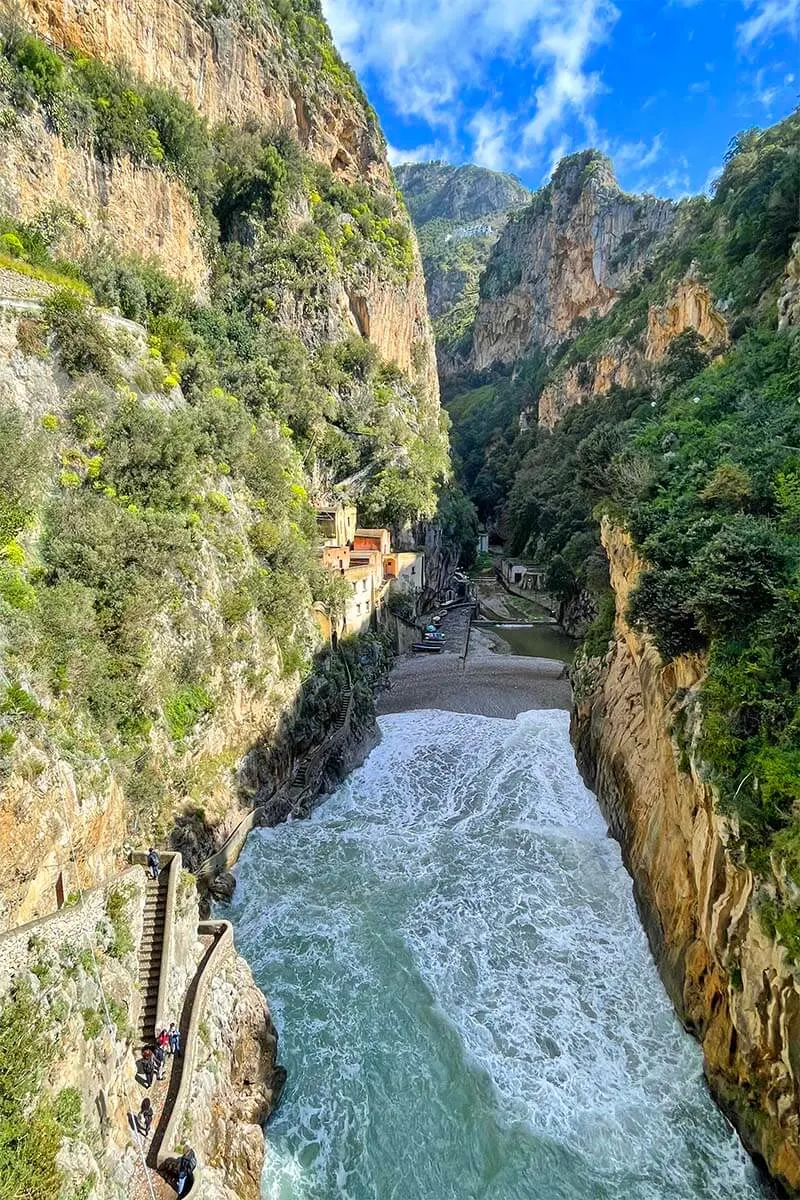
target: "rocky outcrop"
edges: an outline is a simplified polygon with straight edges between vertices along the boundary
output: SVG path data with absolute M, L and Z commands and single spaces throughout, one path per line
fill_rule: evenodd
M 87 247 L 105 239 L 118 251 L 156 259 L 171 276 L 180 278 L 198 298 L 206 295 L 208 273 L 199 228 L 188 192 L 180 182 L 161 171 L 137 166 L 125 158 L 102 163 L 81 146 L 65 144 L 34 112 L 19 120 L 13 132 L 4 134 L 4 159 L 0 182 L 0 211 L 23 221 L 33 219 L 49 206 L 64 206 L 75 218 L 68 236 L 59 249 L 65 257 L 78 258 Z
M 568 367 L 542 390 L 538 406 L 538 425 L 551 430 L 570 409 L 586 402 L 595 396 L 606 394 L 612 386 L 631 387 L 641 382 L 644 374 L 641 354 L 633 347 L 620 341 L 609 344 L 603 353 L 597 358 L 583 361 Z
M 250 117 L 265 125 L 280 125 L 289 129 L 312 157 L 331 166 L 337 173 L 350 180 L 367 177 L 388 187 L 391 180 L 383 137 L 374 114 L 328 44 L 328 58 L 321 52 L 322 63 L 304 60 L 303 46 L 294 44 L 290 22 L 284 30 L 268 18 L 266 6 L 256 6 L 251 17 L 239 21 L 231 16 L 204 17 L 202 6 L 173 0 L 33 0 L 25 6 L 39 31 L 60 46 L 73 47 L 110 62 L 125 61 L 138 74 L 176 89 L 214 124 L 224 122 L 240 126 Z M 325 43 L 328 31 L 320 23 L 319 40 Z
M 800 237 L 794 241 L 788 262 L 778 302 L 779 329 L 800 325 Z
M 264 1123 L 278 1101 L 286 1074 L 277 1063 L 277 1037 L 266 1001 L 254 983 L 250 968 L 240 956 L 231 953 L 214 976 L 206 994 L 194 1062 L 191 1091 L 184 1121 L 184 1137 L 195 1149 L 201 1163 L 203 1200 L 258 1200 L 264 1153 Z
M 653 369 L 664 357 L 675 338 L 690 329 L 699 334 L 708 350 L 719 351 L 727 345 L 729 338 L 727 321 L 715 307 L 710 293 L 691 269 L 663 305 L 649 305 L 647 327 L 643 337 L 634 342 L 619 337 L 608 341 L 600 354 L 557 370 L 542 391 L 538 406 L 538 424 L 546 428 L 553 428 L 569 410 L 607 392 L 615 385 L 626 388 L 657 383 L 658 375 Z
M 88 894 L 82 901 L 41 922 L 0 937 L 0 1009 L 18 1002 L 14 989 L 21 985 L 31 989 L 44 1022 L 43 1051 L 48 1063 L 44 1087 L 50 1096 L 72 1095 L 76 1102 L 75 1135 L 63 1141 L 57 1159 L 68 1195 L 92 1178 L 94 1200 L 114 1200 L 130 1193 L 137 1157 L 128 1126 L 130 1098 L 135 1092 L 135 1062 L 131 1041 L 141 1001 L 137 985 L 136 945 L 142 929 L 145 882 L 143 869 L 134 867 L 105 887 Z M 130 932 L 130 940 L 115 946 L 115 931 L 107 916 L 108 897 L 114 892 L 124 899 L 124 905 L 116 926 Z
M 662 306 L 651 305 L 648 311 L 648 321 L 645 345 L 645 357 L 648 362 L 657 361 L 662 358 L 675 338 L 688 329 L 696 330 L 710 349 L 719 349 L 728 343 L 728 328 L 724 317 L 715 308 L 711 293 L 690 272 L 678 285 L 670 299 Z
M 394 188 L 381 129 L 355 78 L 339 60 L 322 20 L 310 42 L 287 17 L 287 28 L 276 25 L 263 9 L 257 17 L 208 17 L 176 0 L 69 0 L 66 4 L 37 0 L 25 9 L 38 31 L 59 47 L 78 49 L 107 61 L 126 62 L 136 74 L 175 89 L 214 124 L 225 122 L 239 127 L 249 119 L 291 132 L 309 156 L 349 182 L 362 181 L 393 197 Z M 136 167 L 125 158 L 102 164 L 82 147 L 66 144 L 33 115 L 24 118 L 8 141 L 6 164 L 0 184 L 0 210 L 29 220 L 54 203 L 71 209 L 79 219 L 70 243 L 59 248 L 61 254 L 74 256 L 104 235 L 115 252 L 154 258 L 202 299 L 209 275 L 192 199 L 183 185 L 163 170 Z M 438 381 L 420 257 L 415 245 L 409 276 L 398 280 L 372 271 L 357 283 L 344 281 L 323 312 L 307 322 L 308 313 L 289 301 L 281 318 L 302 337 L 306 324 L 316 324 L 319 340 L 331 340 L 353 329 L 369 337 L 386 360 L 395 363 L 424 387 L 433 403 L 438 402 Z M 307 206 L 302 206 L 292 225 L 308 218 Z M 396 219 L 409 220 L 401 205 Z
M 800 988 L 785 950 L 763 927 L 758 908 L 766 898 L 786 894 L 787 884 L 776 864 L 769 879 L 756 879 L 738 850 L 735 826 L 719 812 L 715 794 L 695 754 L 700 718 L 698 697 L 706 666 L 701 656 L 684 656 L 665 666 L 649 639 L 633 630 L 624 618 L 628 599 L 643 566 L 629 537 L 604 520 L 602 529 L 617 606 L 614 640 L 604 661 L 585 662 L 574 671 L 573 734 L 580 767 L 597 794 L 614 836 L 620 841 L 656 961 L 680 1018 L 701 1042 L 707 1078 L 715 1096 L 737 1126 L 749 1148 L 765 1161 L 773 1176 L 791 1191 L 800 1191 L 800 1116 L 796 1100 L 800 1083 Z
M 141 866 L 130 869 L 60 912 L 25 928 L 0 935 L 0 1009 L 19 1002 L 15 989 L 22 983 L 31 990 L 43 1017 L 49 1064 L 44 1086 L 48 1096 L 71 1096 L 75 1111 L 73 1127 L 58 1151 L 58 1166 L 70 1195 L 91 1179 L 91 1200 L 120 1200 L 125 1195 L 148 1194 L 130 1124 L 131 1105 L 138 1107 L 143 1094 L 137 1082 L 137 1027 L 142 998 L 137 952 L 144 921 L 145 875 Z M 169 986 L 172 1017 L 179 1021 L 186 997 L 191 1003 L 190 1037 L 174 1067 L 182 1070 L 180 1086 L 154 1090 L 155 1132 L 171 1140 L 165 1157 L 171 1157 L 173 1131 L 179 1126 L 178 1143 L 190 1142 L 198 1158 L 203 1197 L 219 1200 L 257 1200 L 264 1149 L 263 1125 L 279 1097 L 286 1073 L 277 1063 L 277 1037 L 265 999 L 255 985 L 249 967 L 235 951 L 229 925 L 214 952 L 207 926 L 198 924 L 198 900 L 193 878 L 184 871 L 177 882 Z M 123 907 L 110 905 L 111 896 L 123 900 Z
M 559 604 L 557 617 L 558 623 L 565 633 L 572 637 L 578 638 L 583 637 L 592 621 L 598 616 L 598 606 L 596 598 L 587 589 L 582 589 L 576 594 Z
M 414 250 L 414 268 L 409 278 L 401 282 L 370 274 L 361 286 L 345 285 L 344 290 L 352 329 L 373 342 L 385 360 L 396 364 L 404 372 L 419 379 L 429 397 L 436 402 L 438 395 L 438 381 L 434 343 L 428 313 L 422 265 L 415 245 Z
M 482 298 L 475 322 L 471 365 L 477 370 L 523 357 L 534 345 L 548 350 L 564 339 L 580 320 L 607 313 L 622 289 L 641 270 L 658 238 L 668 229 L 675 216 L 671 201 L 625 195 L 618 187 L 609 160 L 592 150 L 562 160 L 547 188 L 536 195 L 530 205 L 509 222 L 493 250 L 481 283 Z

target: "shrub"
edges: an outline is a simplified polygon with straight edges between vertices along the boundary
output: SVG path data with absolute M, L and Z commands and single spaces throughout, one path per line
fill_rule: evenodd
M 749 624 L 774 603 L 779 585 L 784 582 L 787 565 L 787 553 L 773 529 L 754 517 L 743 516 L 733 519 L 704 545 L 694 559 L 696 583 L 693 592 L 692 603 L 703 627 L 708 633 L 730 633 Z
M 199 683 L 180 687 L 164 705 L 164 717 L 173 740 L 177 742 L 182 741 L 202 717 L 213 710 L 213 700 L 207 691 Z
M 30 717 L 37 716 L 41 713 L 41 709 L 37 701 L 16 681 L 12 681 L 7 684 L 4 696 L 0 702 L 0 713 L 24 717 Z
M 62 59 L 44 43 L 34 36 L 28 35 L 22 37 L 11 49 L 10 58 L 21 74 L 24 82 L 37 99 L 47 106 L 65 85 L 65 71 Z
M 103 1030 L 104 1024 L 101 1014 L 96 1010 L 87 1008 L 82 1011 L 83 1025 L 83 1032 L 86 1040 L 92 1040 L 98 1037 Z
M 643 571 L 629 604 L 628 617 L 633 626 L 650 632 L 664 660 L 670 660 L 682 654 L 700 650 L 705 644 L 705 640 L 697 624 L 693 610 L 691 581 L 684 570 Z
M 61 1192 L 61 1180 L 56 1159 L 63 1137 L 74 1135 L 79 1118 L 71 1088 L 54 1100 L 43 1091 L 45 1077 L 55 1052 L 53 1037 L 43 1010 L 34 996 L 29 983 L 23 981 L 15 985 L 5 998 L 0 1014 L 0 1181 L 5 1196 L 24 1196 L 28 1200 L 51 1200 Z
M 46 300 L 43 307 L 45 318 L 54 336 L 63 368 L 72 378 L 92 372 L 107 380 L 114 380 L 116 373 L 111 342 L 98 317 L 90 311 L 85 302 L 73 292 L 62 289 Z
M 602 597 L 599 604 L 598 614 L 587 629 L 582 642 L 584 652 L 587 657 L 602 657 L 607 653 L 610 642 L 613 636 L 616 611 L 616 604 L 614 592 L 606 592 Z
M 46 328 L 44 323 L 34 318 L 22 317 L 18 321 L 17 334 L 17 343 L 22 353 L 31 356 L 43 357 L 47 351 L 45 338 Z M 47 417 L 42 422 L 43 428 L 47 428 L 44 423 Z
M 24 253 L 24 246 L 22 241 L 16 233 L 11 232 L 7 232 L 0 235 L 0 252 L 4 253 L 13 258 L 21 257 Z
M 106 904 L 106 913 L 112 926 L 114 937 L 113 942 L 109 949 L 109 955 L 120 960 L 134 949 L 134 942 L 129 919 L 127 913 L 128 896 L 122 890 L 114 890 L 109 893 Z

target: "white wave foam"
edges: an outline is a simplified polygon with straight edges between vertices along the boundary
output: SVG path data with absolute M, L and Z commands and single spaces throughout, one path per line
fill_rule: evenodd
M 704 1089 L 698 1048 L 679 1028 L 649 956 L 618 848 L 608 837 L 597 805 L 577 774 L 568 737 L 568 716 L 558 711 L 527 713 L 512 721 L 424 710 L 381 718 L 382 741 L 366 762 L 306 821 L 259 832 L 242 857 L 234 909 L 238 941 L 272 1003 L 290 1073 L 286 1101 L 272 1124 L 263 1191 L 268 1200 L 370 1200 L 403 1195 L 404 1200 L 518 1200 L 591 1197 L 635 1200 L 752 1198 L 760 1194 L 752 1167 Z

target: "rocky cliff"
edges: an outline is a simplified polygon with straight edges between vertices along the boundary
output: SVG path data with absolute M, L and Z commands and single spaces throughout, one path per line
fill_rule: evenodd
M 716 307 L 710 292 L 690 271 L 674 288 L 665 303 L 648 305 L 646 327 L 640 335 L 610 337 L 599 350 L 576 362 L 556 366 L 541 392 L 538 405 L 538 424 L 551 430 L 570 409 L 608 393 L 612 386 L 627 388 L 648 386 L 657 391 L 660 387 L 658 365 L 662 363 L 674 340 L 688 332 L 696 334 L 706 353 L 718 353 L 727 345 L 729 338 L 727 320 Z
M 452 372 L 461 355 L 460 344 L 471 326 L 478 304 L 478 280 L 491 251 L 510 215 L 530 200 L 530 193 L 515 177 L 469 164 L 456 167 L 443 163 L 400 164 L 395 170 L 395 176 L 405 198 L 420 241 L 429 307 L 436 336 L 439 371 L 443 377 Z
M 22 14 L 53 46 L 94 56 L 98 61 L 126 64 L 137 78 L 171 88 L 199 111 L 212 129 L 220 125 L 239 128 L 250 122 L 291 135 L 309 158 L 348 183 L 363 183 L 393 202 L 394 191 L 383 135 L 354 75 L 337 55 L 320 10 L 314 5 L 301 13 L 268 2 L 248 9 L 232 4 L 208 17 L 202 6 L 187 6 L 178 1 L 58 4 L 46 1 L 28 4 Z M 3 123 L 7 153 L 0 183 L 0 212 L 29 221 L 54 204 L 68 207 L 79 219 L 80 231 L 60 252 L 75 252 L 105 236 L 117 252 L 153 257 L 200 298 L 206 296 L 209 270 L 208 235 L 190 189 L 171 174 L 138 166 L 124 157 L 97 157 L 77 137 L 63 135 L 28 113 Z M 351 330 L 370 338 L 385 358 L 420 380 L 435 398 L 438 386 L 419 255 L 412 245 L 410 269 L 401 283 L 372 268 L 334 288 L 328 302 L 335 336 Z M 309 217 L 308 205 L 300 203 L 294 213 L 296 227 Z M 400 207 L 395 218 L 407 226 L 408 217 Z
M 267 1004 L 254 982 L 249 967 L 241 957 L 231 953 L 215 974 L 207 991 L 183 1133 L 202 1157 L 202 1194 L 205 1200 L 258 1200 L 265 1145 L 264 1124 L 278 1102 L 286 1073 L 277 1064 L 277 1036 Z
M 390 176 L 382 131 L 352 72 L 342 63 L 332 46 L 319 5 L 310 4 L 303 12 L 268 2 L 249 6 L 233 2 L 207 6 L 172 0 L 115 0 L 111 3 L 80 0 L 30 0 L 24 7 L 39 32 L 60 46 L 72 47 L 108 62 L 124 61 L 143 78 L 169 84 L 214 124 L 243 125 L 250 117 L 261 124 L 286 126 L 314 159 L 326 163 L 349 180 L 369 178 L 388 188 Z
M 481 282 L 481 300 L 475 320 L 470 365 L 478 370 L 524 357 L 535 348 L 550 349 L 566 338 L 581 320 L 605 314 L 652 253 L 654 245 L 674 220 L 674 207 L 670 201 L 625 195 L 617 185 L 609 159 L 592 150 L 561 160 L 549 185 L 508 224 L 492 252 Z
M 64 254 L 78 259 L 86 249 L 104 239 L 119 250 L 158 260 L 173 276 L 182 280 L 198 298 L 207 296 L 209 267 L 205 257 L 200 225 L 188 191 L 180 181 L 163 172 L 138 166 L 126 158 L 101 162 L 84 146 L 66 143 L 38 114 L 29 113 L 4 132 L 4 159 L 0 179 L 0 212 L 29 222 L 55 206 L 67 206 L 76 219 L 62 248 Z
M 793 1192 L 800 1189 L 800 1120 L 796 1103 L 800 1078 L 800 992 L 793 963 L 764 920 L 764 910 L 793 887 L 776 862 L 766 878 L 757 878 L 743 862 L 736 824 L 720 812 L 718 797 L 696 752 L 700 720 L 698 697 L 707 666 L 702 655 L 684 655 L 665 665 L 649 638 L 633 630 L 626 619 L 627 603 L 644 567 L 629 538 L 605 518 L 602 529 L 617 604 L 613 641 L 605 659 L 584 660 L 574 671 L 573 735 L 581 770 L 597 794 L 614 836 L 620 841 L 656 961 L 680 1017 L 702 1044 L 706 1074 L 712 1091 L 736 1125 L 749 1148 L 764 1160 L 773 1176 Z
M 312 599 L 337 604 L 317 572 L 312 501 L 351 477 L 359 480 L 355 497 L 376 524 L 432 513 L 447 454 L 420 258 L 407 215 L 395 192 L 378 123 L 314 4 L 224 8 L 213 16 L 173 0 L 106 5 L 31 3 L 0 27 L 0 122 L 5 153 L 0 178 L 0 421 L 26 469 L 10 466 L 0 481 L 0 617 L 4 629 L 0 713 L 1 822 L 14 852 L 0 894 L 0 928 L 48 912 L 60 891 L 89 885 L 117 866 L 127 840 L 174 837 L 203 856 L 237 823 L 255 788 L 273 788 L 285 778 L 299 749 L 291 737 L 304 702 L 298 669 L 317 663 L 329 695 L 314 720 L 317 737 L 338 703 L 310 617 Z M 32 85 L 27 55 L 46 65 L 51 86 Z
M 58 1126 L 58 1138 L 37 1145 L 42 1178 L 55 1167 L 60 1181 L 73 1193 L 99 1200 L 116 1200 L 149 1192 L 139 1147 L 130 1123 L 145 1094 L 137 1078 L 139 1045 L 136 1036 L 145 982 L 140 978 L 139 947 L 144 921 L 145 879 L 143 867 L 133 867 L 50 918 L 0 936 L 0 1037 L 5 1052 L 16 1028 L 18 1052 L 26 1056 L 27 1073 L 3 1092 L 10 1118 L 23 1111 L 34 1129 L 50 1111 Z M 192 1024 L 183 1059 L 168 1062 L 171 1072 L 181 1067 L 190 1076 L 180 1088 L 157 1084 L 148 1092 L 155 1113 L 152 1136 L 166 1137 L 170 1118 L 180 1141 L 192 1144 L 200 1165 L 203 1196 L 256 1198 L 264 1148 L 263 1124 L 277 1101 L 285 1073 L 277 1064 L 277 1039 L 266 1003 L 229 938 L 201 994 L 195 996 L 196 1016 Z M 178 882 L 172 934 L 171 971 L 167 991 L 171 1015 L 180 1023 L 183 1006 L 208 952 L 209 935 L 198 938 L 198 901 L 192 878 L 184 874 Z M 11 1182 L 22 1183 L 18 1163 Z M 164 1184 L 153 1172 L 152 1182 L 158 1188 Z M 164 1146 L 167 1158 L 178 1147 Z M 33 1195 L 39 1180 L 29 1183 Z

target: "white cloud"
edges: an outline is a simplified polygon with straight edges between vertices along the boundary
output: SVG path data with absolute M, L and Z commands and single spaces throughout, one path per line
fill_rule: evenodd
M 446 131 L 447 140 L 457 145 L 466 135 L 475 141 L 469 155 L 488 165 L 519 167 L 545 157 L 549 144 L 560 139 L 569 120 L 585 118 L 594 97 L 603 89 L 599 75 L 588 66 L 592 52 L 607 39 L 619 14 L 610 0 L 425 0 L 323 0 L 323 6 L 342 54 L 361 73 L 377 79 L 397 115 Z M 504 67 L 533 80 L 531 91 L 513 114 L 495 106 L 491 76 Z M 461 98 L 469 90 L 469 105 Z M 466 116 L 478 103 L 478 112 Z
M 411 163 L 426 162 L 438 159 L 450 160 L 454 155 L 455 151 L 453 147 L 444 143 L 435 142 L 418 145 L 410 148 L 401 148 L 387 144 L 387 155 L 392 167 L 402 163 Z
M 717 182 L 722 174 L 724 168 L 723 163 L 713 167 L 709 170 L 704 184 L 702 190 L 705 193 L 710 195 L 713 191 Z
M 680 155 L 671 159 L 669 169 L 659 176 L 650 178 L 644 177 L 636 182 L 633 188 L 634 192 L 669 196 L 675 199 L 681 199 L 691 194 L 691 189 L 688 160 L 685 155 Z
M 737 30 L 739 44 L 742 49 L 748 49 L 760 41 L 768 41 L 778 34 L 785 33 L 797 39 L 800 25 L 800 0 L 744 0 L 745 6 L 751 14 L 746 21 L 739 25 Z
M 476 112 L 469 121 L 468 128 L 473 138 L 473 146 L 470 157 L 477 164 L 493 170 L 503 170 L 514 160 L 515 156 L 508 142 L 509 131 L 512 119 L 507 112 L 485 107 Z

